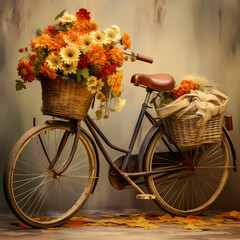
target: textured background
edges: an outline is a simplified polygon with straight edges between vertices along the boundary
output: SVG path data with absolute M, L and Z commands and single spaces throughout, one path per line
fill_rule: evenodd
M 127 62 L 123 68 L 125 74 L 124 89 L 124 96 L 128 101 L 122 113 L 113 113 L 108 120 L 99 121 L 98 124 L 106 135 L 113 143 L 122 147 L 127 147 L 140 108 L 145 95 L 145 91 L 130 84 L 129 79 L 134 72 L 157 73 L 163 72 L 172 74 L 176 81 L 180 81 L 182 75 L 186 73 L 197 73 L 216 83 L 221 91 L 230 97 L 227 113 L 232 115 L 234 120 L 234 130 L 231 134 L 238 156 L 240 152 L 239 144 L 240 140 L 239 120 L 240 90 L 240 1 L 234 0 L 115 0 L 0 0 L 0 114 L 0 157 L 0 212 L 8 211 L 2 189 L 2 173 L 9 151 L 18 138 L 28 129 L 32 126 L 32 118 L 36 117 L 39 124 L 47 117 L 43 117 L 40 111 L 41 103 L 41 88 L 38 82 L 29 83 L 26 90 L 16 93 L 14 80 L 18 78 L 16 69 L 18 60 L 21 56 L 17 49 L 26 47 L 36 28 L 41 28 L 54 23 L 55 16 L 64 9 L 73 14 L 80 8 L 87 8 L 91 13 L 92 19 L 98 22 L 102 30 L 114 24 L 118 25 L 123 32 L 127 32 L 131 37 L 133 46 L 131 50 L 154 57 L 154 65 L 137 62 L 133 63 Z M 100 180 L 96 190 L 84 207 L 88 209 L 113 209 L 117 210 L 139 208 L 143 210 L 151 210 L 156 208 L 153 202 L 140 201 L 135 199 L 135 191 L 118 191 L 112 188 L 107 179 L 107 165 L 101 155 Z M 231 176 L 225 191 L 215 208 L 225 210 L 230 209 L 240 210 L 240 190 L 239 185 L 240 173 L 231 172 Z M 137 145 L 149 126 L 144 121 L 144 127 L 141 131 Z M 110 152 L 113 158 L 118 155 L 114 152 Z M 94 115 L 93 109 L 89 114 Z

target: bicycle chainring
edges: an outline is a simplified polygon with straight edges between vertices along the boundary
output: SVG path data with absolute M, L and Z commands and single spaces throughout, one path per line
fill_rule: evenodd
M 127 186 L 129 186 L 129 184 L 124 178 L 120 176 L 115 172 L 113 168 L 109 167 L 108 175 L 109 181 L 113 187 L 119 190 L 121 190 L 125 188 Z M 122 157 L 118 158 L 118 159 L 114 161 L 115 165 L 120 168 L 123 162 L 124 158 L 120 158 Z

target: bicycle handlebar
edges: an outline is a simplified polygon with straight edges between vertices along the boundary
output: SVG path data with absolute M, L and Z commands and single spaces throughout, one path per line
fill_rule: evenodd
M 150 63 L 152 64 L 153 62 L 153 58 L 139 54 L 138 53 L 136 57 L 137 59 L 138 60 Z
M 129 56 L 134 57 L 135 57 L 135 59 L 149 63 L 153 63 L 153 58 L 146 56 L 145 56 L 141 54 L 134 54 L 133 52 L 131 53 L 124 51 L 123 52 L 123 53 Z

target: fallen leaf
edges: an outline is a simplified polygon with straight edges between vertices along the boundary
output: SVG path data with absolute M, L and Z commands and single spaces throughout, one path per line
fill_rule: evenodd
M 197 227 L 196 226 L 192 224 L 187 224 L 189 225 L 184 226 L 184 229 L 191 230 L 195 230 L 199 228 Z

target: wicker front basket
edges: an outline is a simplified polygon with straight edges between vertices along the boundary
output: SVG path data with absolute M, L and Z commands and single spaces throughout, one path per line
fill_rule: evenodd
M 210 143 L 220 141 L 222 138 L 222 124 L 223 116 L 224 115 L 221 114 L 214 116 L 207 122 L 203 133 L 201 137 L 199 137 L 199 127 L 197 123 L 197 122 L 200 118 L 200 117 L 196 115 L 197 116 L 192 115 L 192 118 L 180 117 L 182 118 L 176 119 L 169 117 L 162 119 L 166 132 L 173 141 L 178 145 L 184 147 L 198 145 L 205 143 Z
M 42 92 L 42 99 L 43 103 L 42 110 L 43 114 L 66 118 L 71 119 L 83 120 L 86 116 L 91 104 L 94 94 L 91 94 L 84 85 L 77 83 L 70 79 L 63 79 L 59 77 L 53 80 L 51 79 L 41 78 Z

